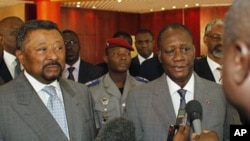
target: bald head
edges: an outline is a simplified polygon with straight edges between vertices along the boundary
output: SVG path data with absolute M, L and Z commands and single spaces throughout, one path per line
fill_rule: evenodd
M 3 48 L 3 49 L 11 54 L 15 55 L 16 47 L 16 34 L 19 27 L 24 23 L 20 18 L 13 16 L 9 17 L 7 17 L 1 20 L 0 23 L 0 44 Z

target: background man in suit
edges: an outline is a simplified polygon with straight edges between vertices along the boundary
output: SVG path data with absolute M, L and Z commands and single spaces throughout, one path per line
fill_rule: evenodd
M 131 61 L 131 55 L 130 51 L 134 50 L 130 44 L 126 40 L 122 38 L 112 38 L 107 40 L 106 44 L 107 44 L 105 52 L 106 56 L 105 57 L 105 61 L 108 65 L 108 73 L 97 79 L 94 84 L 89 86 L 94 102 L 94 107 L 98 117 L 97 116 L 98 121 L 97 128 L 103 126 L 107 121 L 112 119 L 116 117 L 120 117 L 123 113 L 124 109 L 126 105 L 126 100 L 129 90 L 135 87 L 144 83 L 143 79 L 137 79 L 132 76 L 128 73 L 128 69 L 130 65 Z
M 0 23 L 0 43 L 4 50 L 3 59 L 3 60 L 0 65 L 0 75 L 3 79 L 5 82 L 5 83 L 10 81 L 11 80 L 16 77 L 15 74 L 15 68 L 17 64 L 16 59 L 15 52 L 17 48 L 16 47 L 16 33 L 19 27 L 24 23 L 20 18 L 12 16 L 13 17 L 7 17 L 1 20 Z
M 223 24 L 224 24 L 223 20 L 219 19 L 214 19 L 216 20 L 213 20 L 207 24 L 205 30 L 205 34 L 203 38 L 203 40 L 207 47 L 208 51 L 207 56 L 199 59 L 196 59 L 195 62 L 194 69 L 197 74 L 201 77 L 215 82 L 221 84 L 222 81 L 221 76 L 222 66 L 223 51 L 222 40 L 221 40 Z
M 154 40 L 153 32 L 148 29 L 141 29 L 136 33 L 135 38 L 135 45 L 138 55 L 133 58 L 132 57 L 131 64 L 129 70 L 130 74 L 133 76 L 138 76 L 140 71 L 140 67 L 143 61 L 144 62 L 146 60 L 154 57 L 157 58 L 157 56 L 153 54 Z
M 0 87 L 0 114 L 0 140 L 9 141 L 17 140 L 30 141 L 66 141 L 70 140 L 75 141 L 89 141 L 94 140 L 95 131 L 93 111 L 92 107 L 91 96 L 84 84 L 76 83 L 60 77 L 65 65 L 65 48 L 63 38 L 56 24 L 49 21 L 37 20 L 33 20 L 25 23 L 17 32 L 17 48 L 16 55 L 24 68 L 24 72 L 20 74 L 17 78 Z M 52 91 L 47 90 L 48 86 Z M 54 107 L 50 107 L 52 103 Z M 59 109 L 52 109 L 56 107 Z M 55 94 L 54 98 L 51 97 Z
M 3 48 L 1 44 L 0 47 L 0 67 L 3 61 Z M 4 79 L 3 81 L 2 76 L 0 76 L 0 85 L 4 84 Z
M 65 68 L 63 72 L 63 77 L 71 79 L 77 82 L 85 83 L 95 79 L 101 76 L 103 71 L 102 68 L 96 66 L 85 61 L 80 58 L 79 54 L 81 47 L 81 46 L 78 35 L 73 31 L 71 30 L 66 30 L 62 31 L 64 41 L 66 49 L 66 64 Z
M 193 99 L 197 100 L 201 103 L 203 111 L 202 127 L 205 129 L 209 129 L 214 130 L 218 133 L 220 140 L 229 140 L 229 124 L 236 123 L 240 123 L 237 111 L 228 104 L 224 96 L 221 86 L 213 82 L 200 78 L 197 74 L 193 72 L 193 67 L 195 55 L 195 51 L 193 42 L 193 38 L 190 31 L 184 26 L 180 24 L 173 24 L 163 28 L 159 34 L 158 38 L 159 52 L 159 58 L 163 66 L 165 73 L 159 78 L 146 84 L 137 87 L 131 90 L 128 96 L 124 116 L 131 120 L 135 123 L 137 140 L 152 141 L 160 141 L 167 140 L 168 134 L 168 127 L 176 122 L 179 107 L 185 103 L 180 101 L 180 99 L 187 102 Z M 178 94 L 180 89 L 186 91 L 185 96 Z
M 250 19 L 247 17 L 250 13 L 249 5 L 250 7 L 250 0 L 237 0 L 239 1 L 234 1 L 227 14 L 225 18 L 225 23 L 223 31 L 223 42 L 225 49 L 224 53 L 223 68 L 223 87 L 225 94 L 228 99 L 239 111 L 245 119 L 245 124 L 250 125 L 250 105 L 249 101 L 250 97 L 249 91 L 250 81 L 250 56 L 249 58 L 250 50 L 250 43 L 249 39 L 250 31 L 250 24 L 249 26 Z

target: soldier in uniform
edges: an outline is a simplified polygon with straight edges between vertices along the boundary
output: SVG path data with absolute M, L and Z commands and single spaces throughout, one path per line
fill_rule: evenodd
M 147 80 L 142 78 L 136 77 L 131 76 L 128 70 L 130 66 L 131 60 L 131 55 L 130 51 L 134 50 L 130 44 L 126 40 L 122 38 L 112 38 L 107 40 L 106 45 L 104 60 L 108 65 L 108 72 L 101 77 L 85 84 L 89 86 L 94 102 L 94 107 L 96 114 L 97 128 L 101 128 L 105 123 L 107 121 L 116 117 L 120 117 L 123 113 L 126 104 L 125 104 L 128 93 L 129 90 L 137 86 L 147 82 Z

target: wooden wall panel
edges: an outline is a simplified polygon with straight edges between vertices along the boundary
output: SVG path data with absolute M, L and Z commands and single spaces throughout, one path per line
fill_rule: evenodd
M 96 64 L 102 62 L 104 54 L 105 48 L 105 41 L 109 38 L 111 38 L 116 31 L 125 31 L 131 34 L 135 33 L 137 29 L 138 25 L 138 14 L 122 13 L 118 12 L 104 11 L 92 10 L 73 8 L 68 8 L 64 7 L 61 11 L 62 15 L 61 16 L 62 25 L 62 29 L 70 29 L 76 31 L 79 36 L 82 47 L 80 53 L 81 58 L 91 63 Z
M 184 9 L 184 23 L 190 30 L 191 31 L 193 36 L 194 44 L 196 51 L 196 56 L 200 56 L 200 27 L 199 29 L 200 25 L 200 8 L 186 8 L 188 9 Z
M 183 21 L 182 22 L 183 17 L 182 10 L 178 9 L 176 10 L 170 10 L 159 12 L 149 13 L 145 14 L 141 14 L 140 17 L 140 27 L 138 28 L 146 28 L 150 29 L 153 33 L 154 35 L 155 43 L 154 52 L 157 53 L 157 37 L 161 29 L 165 26 L 172 23 L 182 23 Z

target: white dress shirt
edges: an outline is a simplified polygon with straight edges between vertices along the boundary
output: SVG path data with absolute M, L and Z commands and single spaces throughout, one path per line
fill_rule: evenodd
M 5 63 L 12 77 L 13 78 L 14 78 L 15 72 L 15 68 L 17 64 L 16 61 L 16 56 L 15 56 L 12 54 L 4 50 L 3 56 L 4 60 Z
M 149 58 L 153 58 L 154 54 L 152 52 L 151 55 L 146 59 L 140 55 L 138 53 L 138 57 L 140 65 L 146 60 L 151 59 Z
M 55 87 L 57 95 L 62 102 L 64 108 L 64 102 L 61 89 L 57 80 L 56 80 L 53 82 L 47 85 L 48 84 L 44 84 L 38 81 L 32 76 L 25 71 L 24 70 L 24 75 L 25 75 L 32 86 L 37 93 L 39 97 L 40 97 L 42 101 L 45 105 L 47 108 L 47 104 L 49 97 L 49 95 L 45 92 L 42 90 L 45 86 L 51 85 Z
M 207 56 L 207 61 L 210 69 L 212 72 L 215 79 L 216 83 L 221 84 L 222 84 L 221 81 L 222 83 L 221 78 L 221 71 L 220 71 L 216 68 L 222 68 L 222 66 L 214 61 L 208 57 Z
M 181 98 L 178 92 L 177 91 L 182 88 L 178 85 L 167 76 L 166 77 L 167 81 L 171 97 L 172 101 L 176 116 L 177 116 L 180 104 L 180 98 Z M 185 85 L 183 89 L 187 90 L 186 92 L 185 99 L 187 104 L 190 101 L 194 99 L 194 77 L 193 73 L 190 79 L 186 85 Z

